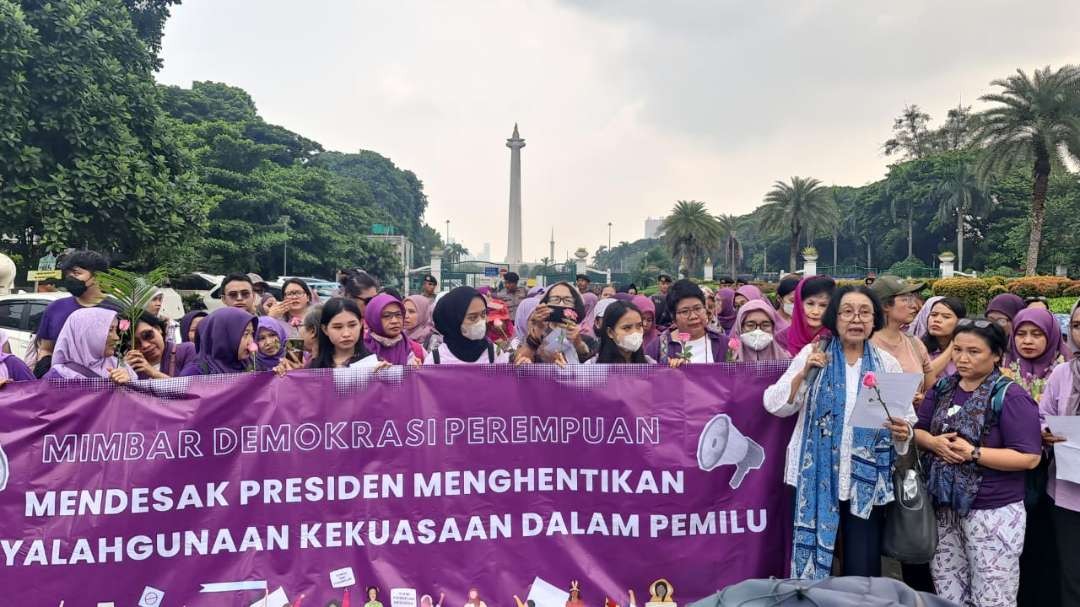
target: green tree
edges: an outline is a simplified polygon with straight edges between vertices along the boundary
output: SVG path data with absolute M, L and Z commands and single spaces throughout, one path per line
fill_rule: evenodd
M 719 221 L 706 210 L 705 203 L 698 201 L 685 201 L 679 200 L 660 227 L 661 239 L 670 250 L 672 258 L 676 260 L 686 259 L 687 270 L 690 274 L 700 265 L 708 251 L 718 249 L 721 240 L 722 231 Z
M 723 214 L 716 217 L 721 227 L 721 236 L 723 247 L 724 258 L 733 282 L 737 277 L 737 266 L 741 262 L 743 255 L 743 250 L 741 242 L 738 235 L 739 230 L 738 217 L 731 215 Z
M 1037 271 L 1045 214 L 1046 197 L 1055 155 L 1060 153 L 1080 158 L 1080 68 L 1068 65 L 1055 70 L 1050 68 L 1036 69 L 1031 78 L 1021 69 L 1013 76 L 993 81 L 992 85 L 1002 88 L 1000 92 L 985 95 L 980 99 L 997 105 L 982 113 L 976 139 L 986 148 L 980 166 L 980 172 L 984 177 L 993 171 L 1009 169 L 1018 164 L 1032 166 L 1032 188 L 1030 210 L 1030 228 L 1025 265 L 1026 275 L 1034 275 Z
M 957 268 L 964 269 L 964 233 L 967 216 L 971 214 L 985 214 L 991 206 L 990 196 L 977 176 L 971 169 L 966 159 L 960 158 L 953 162 L 943 179 L 937 183 L 931 195 L 932 199 L 938 204 L 938 220 L 943 224 L 954 218 L 956 226 Z
M 47 3 L 0 1 L 0 141 L 0 229 L 23 259 L 34 259 L 46 250 L 57 251 L 70 246 L 90 246 L 107 252 L 126 265 L 144 268 L 167 264 L 187 245 L 189 230 L 198 231 L 206 216 L 207 206 L 195 188 L 188 159 L 176 143 L 176 135 L 162 115 L 153 79 L 154 57 L 137 34 L 131 16 L 119 2 L 104 0 L 76 0 Z
M 931 117 L 916 105 L 910 105 L 905 107 L 901 115 L 894 120 L 893 130 L 894 136 L 885 142 L 883 146 L 885 155 L 901 154 L 904 158 L 913 159 L 922 158 L 932 150 L 932 136 L 927 126 Z
M 776 234 L 786 234 L 789 238 L 789 271 L 793 271 L 796 266 L 800 240 L 808 230 L 832 231 L 829 223 L 833 220 L 828 188 L 815 178 L 792 177 L 789 184 L 778 180 L 764 198 L 765 204 L 760 208 L 761 226 L 764 231 Z
M 469 250 L 459 243 L 454 242 L 448 245 L 444 250 L 444 256 L 448 263 L 455 263 L 460 262 L 463 257 L 469 255 Z

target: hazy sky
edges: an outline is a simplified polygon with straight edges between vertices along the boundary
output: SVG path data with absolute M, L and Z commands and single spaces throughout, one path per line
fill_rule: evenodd
M 339 151 L 375 150 L 421 177 L 430 202 L 425 220 L 442 233 L 449 218 L 451 237 L 475 251 L 490 241 L 496 262 L 505 257 L 509 164 L 506 142 L 516 121 L 527 144 L 523 152 L 524 254 L 531 261 L 546 255 L 553 226 L 558 259 L 582 245 L 592 251 L 607 240 L 607 222 L 613 222 L 612 242 L 642 238 L 645 217 L 664 215 L 679 198 L 705 200 L 713 213 L 746 213 L 758 205 L 773 181 L 795 175 L 816 177 L 829 184 L 860 185 L 881 178 L 888 162 L 880 150 L 904 104 L 917 103 L 939 123 L 947 109 L 990 91 L 989 82 L 1016 70 L 1080 62 L 1080 2 L 979 0 L 879 2 L 858 1 L 512 0 L 495 1 L 185 0 L 167 24 L 160 82 L 189 86 L 194 79 L 226 82 L 249 91 L 263 117 Z

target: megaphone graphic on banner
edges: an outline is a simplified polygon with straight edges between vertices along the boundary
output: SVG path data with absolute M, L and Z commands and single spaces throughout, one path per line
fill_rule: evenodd
M 736 469 L 729 482 L 731 489 L 737 489 L 749 471 L 760 468 L 765 460 L 764 450 L 759 444 L 742 434 L 727 414 L 718 414 L 707 423 L 699 438 L 697 457 L 699 468 L 704 471 L 710 471 L 721 465 L 735 465 Z

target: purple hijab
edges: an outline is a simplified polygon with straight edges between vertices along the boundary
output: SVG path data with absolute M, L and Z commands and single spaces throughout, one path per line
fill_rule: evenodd
M 115 356 L 104 357 L 104 353 L 112 324 L 117 315 L 115 311 L 101 307 L 80 308 L 71 314 L 65 322 L 56 341 L 52 356 L 50 375 L 66 378 L 82 378 L 95 376 L 108 379 L 110 369 L 117 368 L 120 364 Z
M 15 381 L 34 380 L 36 378 L 26 365 L 19 357 L 12 353 L 7 353 L 2 350 L 3 346 L 8 342 L 8 335 L 0 328 L 0 380 L 10 379 Z
M 595 308 L 599 299 L 597 295 L 588 290 L 582 295 L 585 311 L 584 317 L 579 323 L 580 331 L 594 337 Z
M 261 349 L 255 353 L 256 370 L 263 371 L 273 370 L 281 361 L 286 350 L 287 330 L 284 324 L 280 321 L 274 318 L 267 316 L 259 316 L 254 337 L 257 343 L 261 331 L 265 329 L 273 332 L 278 336 L 279 342 L 279 347 L 276 353 L 268 356 L 262 353 Z
M 180 322 L 181 343 L 192 341 L 188 337 L 190 330 L 190 328 L 196 318 L 204 317 L 208 315 L 207 310 L 194 310 L 184 315 Z
M 397 306 L 404 315 L 404 307 L 401 301 L 389 294 L 383 292 L 370 300 L 365 308 L 364 322 L 368 330 L 364 332 L 363 343 L 367 350 L 377 356 L 378 360 L 388 362 L 395 365 L 404 365 L 408 363 L 410 354 L 413 352 L 411 340 L 405 335 L 404 331 L 395 338 L 388 338 L 381 322 L 381 315 L 385 308 L 392 305 Z
M 1061 341 L 1061 334 L 1060 327 L 1054 317 L 1049 311 L 1039 308 L 1021 310 L 1013 320 L 1013 333 L 1010 337 L 1008 363 L 1016 362 L 1024 379 L 1045 379 L 1053 368 L 1060 353 Z M 1037 327 L 1046 335 L 1047 341 L 1046 349 L 1039 357 L 1032 359 L 1023 358 L 1015 345 L 1015 337 L 1020 327 L 1025 324 L 1031 324 Z
M 734 306 L 734 298 L 736 291 L 727 287 L 719 289 L 716 296 L 717 307 L 716 311 L 718 324 L 726 334 L 735 323 L 736 313 Z
M 987 314 L 991 312 L 998 312 L 1006 316 L 1012 321 L 1020 311 L 1025 309 L 1026 305 L 1023 299 L 1017 295 L 1010 293 L 1004 293 L 998 295 L 991 299 L 985 311 Z
M 515 312 L 514 325 L 517 332 L 521 338 L 519 341 L 524 344 L 524 336 L 528 334 L 528 321 L 533 312 L 540 302 L 541 296 L 535 295 L 522 300 L 519 304 Z
M 432 309 L 433 305 L 432 300 L 422 295 L 411 295 L 406 298 L 413 303 L 417 311 L 417 325 L 412 329 L 407 332 L 409 339 L 421 344 L 425 344 L 428 340 L 433 330 L 432 315 Z
M 782 345 L 777 343 L 775 338 L 778 317 L 772 305 L 767 301 L 751 299 L 740 307 L 737 314 L 735 323 L 732 328 L 732 336 L 738 338 L 741 333 L 741 329 L 745 316 L 755 311 L 762 311 L 769 317 L 773 324 L 773 332 L 774 338 L 768 346 L 760 351 L 756 351 L 741 343 L 736 357 L 738 362 L 746 362 L 784 360 L 790 359 L 791 355 Z
M 199 342 L 195 359 L 179 374 L 184 376 L 235 373 L 242 372 L 246 369 L 248 362 L 238 357 L 239 346 L 245 331 L 250 326 L 254 332 L 258 319 L 244 310 L 232 307 L 224 307 L 214 311 L 201 323 L 198 329 Z
M 747 284 L 740 287 L 736 290 L 736 294 L 742 295 L 744 297 L 749 301 L 758 300 L 766 300 L 766 299 L 761 291 L 757 286 Z

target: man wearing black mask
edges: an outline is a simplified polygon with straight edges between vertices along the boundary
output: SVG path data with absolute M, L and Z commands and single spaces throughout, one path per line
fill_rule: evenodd
M 76 310 L 87 307 L 95 307 L 107 300 L 95 278 L 96 273 L 106 270 L 109 262 L 101 253 L 88 250 L 80 250 L 71 253 L 64 257 L 60 265 L 63 277 L 60 286 L 67 290 L 72 296 L 56 300 L 49 304 L 42 315 L 36 336 L 37 354 L 37 363 L 34 369 L 36 376 L 40 377 L 49 369 L 54 345 L 66 320 Z

